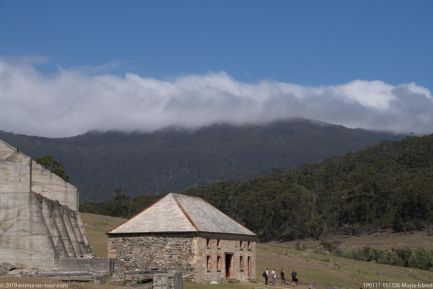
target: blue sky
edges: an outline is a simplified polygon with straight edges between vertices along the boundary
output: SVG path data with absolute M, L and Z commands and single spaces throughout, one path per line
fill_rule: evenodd
M 0 1 L 0 56 L 46 56 L 50 62 L 44 68 L 94 66 L 117 62 L 117 67 L 112 69 L 115 74 L 129 71 L 161 78 L 193 73 L 204 73 L 210 71 L 225 71 L 237 79 L 249 82 L 265 79 L 293 82 L 304 85 L 336 84 L 358 79 L 374 80 L 379 79 L 392 84 L 414 81 L 429 88 L 433 89 L 433 1 L 171 1 Z
M 223 122 L 235 124 L 258 123 L 301 117 L 357 128 L 398 132 L 433 133 L 433 1 L 399 1 L 395 0 L 369 1 L 255 1 L 251 0 L 219 1 L 41 1 L 0 0 L 0 120 L 0 130 L 44 136 L 70 136 L 92 130 L 152 131 L 169 126 L 194 128 Z

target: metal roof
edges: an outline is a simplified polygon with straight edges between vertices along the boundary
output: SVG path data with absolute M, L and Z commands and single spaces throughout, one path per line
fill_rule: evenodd
M 146 209 L 111 231 L 107 234 L 126 234 L 149 233 L 167 233 L 174 232 L 178 233 L 195 232 L 201 232 L 242 235 L 255 236 L 255 234 L 202 199 L 197 197 L 193 197 L 179 194 L 170 193 L 153 205 Z

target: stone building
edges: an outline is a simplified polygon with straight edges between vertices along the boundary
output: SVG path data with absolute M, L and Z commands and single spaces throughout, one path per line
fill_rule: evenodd
M 35 162 L 28 156 L 0 140 L 0 261 L 10 263 L 29 268 L 52 269 L 57 266 L 59 260 L 74 258 L 78 259 L 92 256 L 91 248 L 85 234 L 78 210 L 79 200 L 77 189 L 72 185 Z
M 168 194 L 159 201 L 108 233 L 108 251 L 109 257 L 114 258 L 114 277 L 122 279 L 125 274 L 135 271 L 155 270 L 176 271 L 182 272 L 183 278 L 198 282 L 222 281 L 228 279 L 244 281 L 256 279 L 256 235 L 202 199 L 179 194 Z

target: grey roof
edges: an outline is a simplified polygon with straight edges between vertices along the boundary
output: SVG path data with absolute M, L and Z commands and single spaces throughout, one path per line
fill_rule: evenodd
M 201 232 L 244 235 L 255 236 L 255 234 L 214 207 L 202 199 L 197 197 L 193 197 L 179 194 L 170 193 L 153 205 L 143 211 L 124 223 L 110 231 L 108 234 L 152 233 L 185 232 Z

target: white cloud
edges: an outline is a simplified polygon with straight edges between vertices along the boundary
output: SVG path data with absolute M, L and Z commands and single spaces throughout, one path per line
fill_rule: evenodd
M 396 99 L 392 92 L 394 87 L 381 81 L 366 81 L 356 80 L 345 84 L 333 87 L 334 93 L 341 96 L 344 100 L 356 102 L 362 106 L 369 108 L 374 109 L 385 111 L 389 109 L 392 101 Z
M 263 81 L 256 83 L 239 82 L 223 72 L 200 75 L 188 75 L 168 80 L 156 79 L 129 73 L 123 76 L 89 73 L 80 69 L 62 69 L 53 74 L 45 74 L 37 70 L 34 63 L 14 61 L 0 60 L 0 129 L 21 133 L 45 136 L 69 136 L 95 129 L 99 130 L 150 131 L 169 126 L 180 126 L 192 128 L 223 122 L 236 124 L 251 123 L 259 123 L 298 117 L 309 118 L 352 127 L 399 132 L 433 133 L 433 100 L 431 91 L 412 82 L 395 86 L 378 80 L 373 81 L 357 80 L 339 85 L 307 87 L 285 82 Z
M 410 82 L 412 83 L 407 84 L 407 89 L 408 89 L 413 93 L 423 95 L 429 99 L 432 99 L 432 93 L 426 88 L 418 85 L 414 82 Z

